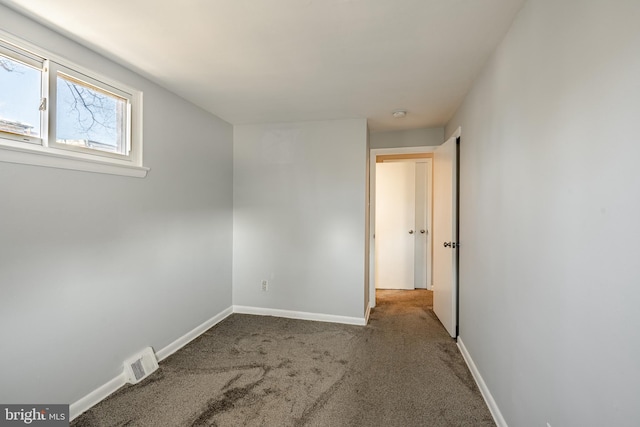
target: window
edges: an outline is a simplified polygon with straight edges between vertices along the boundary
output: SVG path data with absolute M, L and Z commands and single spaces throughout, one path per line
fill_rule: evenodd
M 126 158 L 130 153 L 129 134 L 127 127 L 129 116 L 130 95 L 112 88 L 109 92 L 95 82 L 88 83 L 85 78 L 70 75 L 70 70 L 66 70 L 67 74 L 58 70 L 56 77 L 55 144 L 59 144 L 61 148 L 99 151 L 102 156 L 108 153 Z
M 0 33 L 0 161 L 4 161 L 136 176 L 145 176 L 148 169 L 142 166 L 141 92 L 87 70 Z
M 41 104 L 42 98 L 43 59 L 28 54 L 8 45 L 0 45 L 0 135 L 13 139 L 26 142 L 40 143 L 42 130 L 41 122 L 42 118 Z

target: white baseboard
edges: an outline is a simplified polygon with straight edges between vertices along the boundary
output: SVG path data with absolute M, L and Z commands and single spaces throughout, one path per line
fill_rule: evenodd
M 156 352 L 157 361 L 162 361 L 172 354 L 184 347 L 184 346 L 198 337 L 207 330 L 223 320 L 233 313 L 233 307 L 229 307 L 211 318 L 160 350 Z
M 259 315 L 280 317 L 303 320 L 308 320 L 324 322 L 358 325 L 362 326 L 366 325 L 366 319 L 364 318 L 352 317 L 314 313 L 275 309 L 245 306 L 240 306 L 234 305 L 233 308 L 234 313 Z
M 457 339 L 457 344 L 466 363 L 469 368 L 492 415 L 497 426 L 500 427 L 508 427 L 508 426 L 485 382 L 478 370 L 463 342 L 460 336 Z
M 74 419 L 116 391 L 121 387 L 127 383 L 127 378 L 124 372 L 118 375 L 77 401 L 70 405 L 70 420 Z M 233 313 L 232 306 L 228 308 L 209 319 L 160 350 L 155 353 L 158 361 L 163 360 L 180 349 L 210 328 L 220 322 Z
M 109 381 L 70 405 L 70 420 L 72 420 L 98 403 L 117 390 L 121 387 L 126 384 L 127 379 L 125 374 L 123 371 L 122 373 L 110 380 Z

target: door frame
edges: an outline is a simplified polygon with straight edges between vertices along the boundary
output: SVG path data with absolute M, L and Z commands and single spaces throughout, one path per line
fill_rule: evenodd
M 375 271 L 375 242 L 374 238 L 375 228 L 375 210 L 376 180 L 375 178 L 377 157 L 383 155 L 404 155 L 432 153 L 439 146 L 420 146 L 416 147 L 406 147 L 390 148 L 370 149 L 370 165 L 369 213 L 369 220 L 371 225 L 369 229 L 369 307 L 374 308 L 376 304 Z M 433 209 L 433 201 L 431 197 L 430 201 L 430 209 Z M 432 188 L 432 180 L 430 180 L 428 185 Z M 432 191 L 428 190 L 428 194 L 432 196 Z

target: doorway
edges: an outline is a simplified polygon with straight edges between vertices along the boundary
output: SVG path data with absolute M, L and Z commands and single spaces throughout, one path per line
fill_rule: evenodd
M 375 298 L 376 292 L 376 273 L 377 265 L 376 261 L 379 256 L 376 252 L 376 195 L 377 191 L 376 178 L 377 165 L 386 163 L 389 164 L 398 163 L 402 160 L 421 159 L 432 159 L 433 153 L 437 146 L 424 146 L 420 147 L 412 147 L 371 149 L 370 154 L 370 225 L 371 223 L 369 239 L 370 244 L 369 249 L 369 303 L 371 308 L 374 308 L 376 304 Z M 428 190 L 427 198 L 432 199 L 432 177 L 429 177 L 427 186 Z M 427 264 L 426 269 L 428 277 L 427 282 L 430 286 L 431 278 L 431 264 Z M 433 209 L 433 200 L 428 201 L 429 211 L 429 222 L 431 217 Z M 401 234 L 409 236 L 409 232 L 412 228 L 410 227 Z M 433 242 L 429 241 L 429 251 L 432 251 Z M 430 253 L 426 258 L 431 263 L 431 258 Z M 433 167 L 431 167 L 429 174 L 433 175 Z M 418 227 L 418 233 L 422 229 Z M 425 234 L 427 234 L 427 228 L 425 228 Z M 427 227 L 432 226 L 428 223 Z M 413 228 L 415 234 L 416 228 Z M 413 262 L 415 264 L 415 256 Z
M 373 309 L 376 305 L 377 260 L 382 254 L 376 254 L 376 198 L 377 194 L 376 177 L 377 163 L 380 159 L 399 160 L 404 158 L 419 157 L 429 153 L 432 160 L 432 173 L 430 182 L 432 189 L 431 201 L 432 229 L 430 244 L 430 254 L 427 258 L 433 267 L 428 269 L 432 273 L 433 309 L 435 314 L 450 335 L 455 338 L 458 334 L 458 292 L 457 269 L 459 244 L 457 240 L 457 200 L 458 148 L 461 132 L 459 127 L 451 137 L 440 146 L 396 148 L 392 149 L 371 149 L 370 154 L 370 209 L 369 256 L 368 283 L 369 307 Z M 416 229 L 410 227 L 405 231 L 400 227 L 398 233 L 411 235 Z M 412 289 L 405 278 L 405 285 L 402 289 Z M 411 181 L 410 174 L 406 178 L 406 172 L 404 181 Z M 411 193 L 406 188 L 400 192 Z M 410 246 L 405 239 L 405 247 Z

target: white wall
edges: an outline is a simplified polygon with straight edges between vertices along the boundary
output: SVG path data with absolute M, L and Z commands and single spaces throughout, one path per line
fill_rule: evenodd
M 376 132 L 371 132 L 370 144 L 372 149 L 406 147 L 429 146 L 434 146 L 441 145 L 444 141 L 444 128 L 427 128 L 407 130 L 403 130 Z
M 122 372 L 122 361 L 149 344 L 158 350 L 231 305 L 232 185 L 232 126 L 131 72 L 0 5 L 0 27 L 86 67 L 119 80 L 144 91 L 144 162 L 152 171 L 143 179 L 4 163 L 0 165 L 0 403 L 72 403 Z
M 234 169 L 233 304 L 237 305 L 364 318 L 365 231 L 367 130 L 366 119 L 234 126 Z M 269 291 L 260 290 L 263 278 L 269 280 Z
M 640 2 L 619 0 L 529 0 L 447 128 L 447 136 L 461 125 L 460 312 L 460 335 L 509 425 L 526 426 L 623 426 L 638 425 L 640 418 L 640 271 L 637 266 L 640 259 L 640 138 Z

